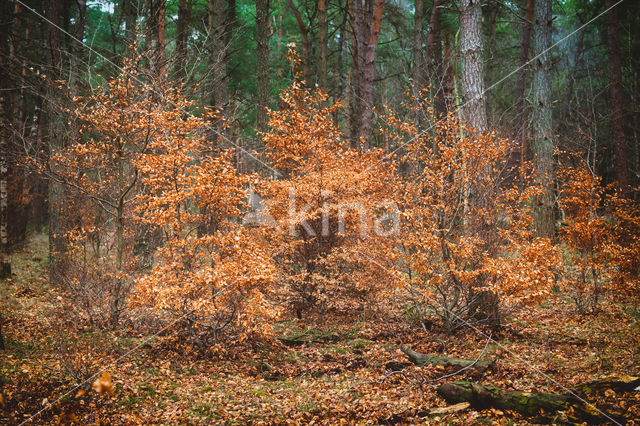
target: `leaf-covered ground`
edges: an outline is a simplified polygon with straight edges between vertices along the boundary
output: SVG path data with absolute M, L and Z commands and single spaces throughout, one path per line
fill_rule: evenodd
M 580 317 L 561 295 L 536 307 L 511 314 L 504 329 L 492 335 L 498 343 L 487 343 L 488 330 L 467 328 L 450 337 L 436 329 L 425 331 L 407 324 L 405 318 L 386 316 L 378 312 L 366 312 L 351 319 L 329 318 L 322 327 L 293 319 L 276 324 L 279 335 L 301 337 L 309 342 L 299 345 L 244 343 L 204 357 L 188 350 L 170 331 L 154 336 L 141 332 L 140 323 L 115 332 L 93 329 L 74 320 L 74 309 L 60 288 L 49 287 L 46 269 L 46 238 L 37 236 L 31 244 L 12 258 L 15 275 L 1 286 L 6 349 L 0 352 L 0 423 L 67 424 L 162 424 L 255 423 L 274 424 L 321 423 L 381 423 L 526 424 L 535 421 L 507 411 L 467 409 L 453 414 L 429 414 L 432 408 L 448 405 L 435 391 L 446 372 L 438 368 L 409 366 L 398 345 L 404 344 L 422 352 L 474 359 L 480 355 L 496 360 L 493 366 L 482 374 L 468 370 L 448 380 L 469 379 L 510 389 L 564 393 L 579 384 L 610 374 L 640 375 L 640 315 L 633 307 L 604 305 L 601 313 Z M 628 424 L 640 424 L 640 392 L 620 394 L 607 390 L 589 397 L 599 408 L 625 412 Z M 112 376 L 114 394 L 92 392 L 93 375 L 105 370 Z M 394 373 L 389 364 L 394 367 L 405 366 L 401 373 Z

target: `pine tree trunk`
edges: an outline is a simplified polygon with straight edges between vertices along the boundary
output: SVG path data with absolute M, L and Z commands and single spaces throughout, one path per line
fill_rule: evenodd
M 482 28 L 482 13 L 480 0 L 460 0 L 460 49 L 462 57 L 463 72 L 462 81 L 464 96 L 463 113 L 466 124 L 474 129 L 479 133 L 484 133 L 487 129 L 484 89 L 484 77 L 482 57 L 483 53 Z
M 129 49 L 133 46 L 136 40 L 137 36 L 137 29 L 138 7 L 138 0 L 124 0 L 123 5 L 123 9 L 125 24 L 125 40 L 126 48 Z M 129 55 L 129 51 L 125 54 Z
M 554 173 L 553 155 L 554 151 L 552 128 L 551 89 L 550 73 L 551 59 L 549 50 L 551 43 L 551 29 L 552 21 L 551 0 L 536 0 L 534 10 L 534 54 L 537 58 L 534 63 L 533 90 L 534 95 L 533 106 L 533 147 L 534 165 L 536 181 L 543 191 L 536 201 L 535 222 L 537 234 L 542 237 L 553 238 L 554 234 L 554 197 L 553 193 Z
M 178 0 L 178 17 L 177 21 L 176 48 L 174 74 L 177 79 L 185 75 L 185 71 L 184 68 L 186 64 L 188 38 L 191 15 L 191 0 Z
M 441 30 L 441 7 L 443 0 L 434 0 L 430 20 L 430 31 L 427 40 L 427 71 L 430 77 L 430 88 L 432 96 L 434 99 L 434 107 L 437 114 L 441 115 L 446 113 L 446 83 L 443 81 L 444 75 Z
M 9 115 L 10 111 L 7 107 L 8 97 L 0 95 L 0 279 L 11 277 L 11 266 L 9 254 L 8 233 L 8 169 L 9 139 L 8 124 L 10 117 Z M 8 79 L 3 75 L 2 86 L 7 86 Z M 3 58 L 0 58 L 0 67 L 6 70 Z
M 64 189 L 62 185 L 49 180 L 48 191 L 49 229 L 50 281 L 55 282 L 56 276 L 61 271 L 66 250 L 66 246 L 64 238 L 63 214 L 64 206 Z M 61 74 L 61 48 L 59 27 L 60 23 L 60 7 L 59 0 L 51 0 L 48 4 L 47 11 L 47 46 L 49 58 L 51 80 L 56 81 Z M 62 148 L 62 139 L 57 130 L 54 106 L 48 103 L 47 113 L 48 123 L 48 147 L 50 155 L 55 154 Z M 49 98 L 52 90 L 49 90 Z M 55 168 L 55 164 L 51 166 Z
M 627 191 L 630 181 L 627 160 L 627 142 L 624 128 L 625 112 L 625 106 L 624 91 L 622 83 L 621 58 L 619 35 L 619 23 L 614 0 L 606 0 L 606 7 L 612 9 L 607 12 L 607 41 L 609 60 L 610 100 L 612 133 L 614 157 L 614 161 L 616 172 L 616 178 L 620 187 Z
M 23 140 L 26 136 L 26 122 L 27 96 L 25 96 L 26 88 L 30 86 L 27 80 L 27 56 L 20 57 L 21 48 L 28 44 L 30 29 L 28 25 L 23 25 L 22 14 L 22 5 L 14 1 L 13 16 L 11 20 L 7 19 L 3 31 L 11 34 L 11 42 L 7 43 L 6 37 L 2 50 L 9 51 L 9 61 L 3 68 L 8 71 L 9 66 L 15 71 L 4 76 L 7 89 L 3 92 L 6 96 L 5 102 L 6 122 L 12 129 L 8 134 L 8 150 L 6 154 L 8 159 L 19 157 L 15 141 Z M 23 201 L 26 187 L 27 175 L 24 169 L 14 161 L 8 160 L 8 179 L 12 183 L 8 194 L 7 217 L 11 219 L 11 223 L 7 223 L 8 242 L 9 246 L 26 239 L 26 235 L 28 218 L 26 205 Z M 16 76 L 20 69 L 20 77 Z
M 485 98 L 487 111 L 493 127 L 492 102 L 492 89 L 495 65 L 497 61 L 496 48 L 496 31 L 497 23 L 498 5 L 497 1 L 490 0 L 486 6 L 487 38 L 486 60 L 486 86 L 487 90 Z
M 222 111 L 223 116 L 226 115 L 226 110 L 228 102 L 227 69 L 227 46 L 226 23 L 227 17 L 226 4 L 226 0 L 209 0 L 208 4 L 209 10 L 208 22 L 211 40 L 211 50 L 209 60 L 209 67 L 212 73 L 211 98 L 211 104 L 213 108 Z M 217 123 L 216 129 L 219 134 L 224 134 L 224 127 L 221 123 Z
M 318 0 L 317 4 L 318 14 L 318 84 L 321 89 L 325 91 L 329 90 L 328 76 L 327 72 L 328 40 L 327 2 L 327 0 Z
M 80 75 L 79 70 L 83 52 L 84 46 L 74 42 L 69 48 L 70 52 L 70 69 L 74 71 L 70 73 L 69 82 L 72 97 L 74 98 L 80 95 Z M 85 0 L 77 0 L 77 15 L 75 19 L 73 35 L 77 39 L 82 41 L 84 37 L 85 27 L 86 9 L 87 5 Z M 76 118 L 70 117 L 69 138 L 72 141 L 79 137 L 79 130 Z
M 261 131 L 266 130 L 268 120 L 267 109 L 269 102 L 270 89 L 269 68 L 269 50 L 270 28 L 269 22 L 270 10 L 270 0 L 256 0 L 256 29 L 255 33 L 257 62 L 257 129 Z
M 520 137 L 520 165 L 523 165 L 528 158 L 528 149 L 526 125 L 527 123 L 527 114 L 525 110 L 526 78 L 528 69 L 527 64 L 529 56 L 531 33 L 533 22 L 533 14 L 534 0 L 526 0 L 526 6 L 525 21 L 523 26 L 522 39 L 520 51 L 515 110 L 516 118 L 519 128 L 516 130 Z
M 164 80 L 165 66 L 165 0 L 148 0 L 148 7 L 147 34 L 147 45 L 150 51 L 150 68 L 154 77 L 159 85 Z
M 378 40 L 382 19 L 382 14 L 384 7 L 384 0 L 352 0 L 353 6 L 353 28 L 355 32 L 353 36 L 354 52 L 354 89 L 355 93 L 354 106 L 354 113 L 352 119 L 352 144 L 365 151 L 369 149 L 372 132 L 372 124 L 373 112 L 375 64 Z
M 418 96 L 418 91 L 424 89 L 425 80 L 424 79 L 424 74 L 425 72 L 424 65 L 423 38 L 424 0 L 415 0 L 414 23 L 413 58 L 413 73 L 412 71 L 413 84 L 416 92 L 414 96 Z

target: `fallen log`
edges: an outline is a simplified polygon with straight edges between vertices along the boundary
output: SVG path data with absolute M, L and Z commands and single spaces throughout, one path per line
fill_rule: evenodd
M 284 344 L 294 346 L 315 343 L 328 343 L 340 340 L 340 336 L 335 333 L 325 332 L 313 329 L 308 329 L 308 330 L 289 336 L 282 336 L 277 338 Z
M 640 377 L 625 375 L 621 375 L 619 376 L 610 376 L 601 378 L 578 386 L 574 388 L 574 392 L 584 395 L 589 395 L 599 391 L 603 391 L 609 389 L 618 392 L 640 391 Z
M 593 405 L 586 403 L 572 395 L 540 393 L 536 392 L 525 392 L 506 390 L 493 386 L 464 381 L 443 383 L 436 391 L 449 403 L 469 402 L 474 408 L 481 409 L 492 407 L 500 409 L 515 411 L 525 416 L 531 417 L 540 416 L 542 412 L 553 415 L 559 412 L 563 412 L 567 419 L 573 421 L 586 421 L 594 423 L 612 422 L 612 416 L 597 409 Z
M 420 353 L 401 345 L 400 348 L 414 364 L 421 366 L 427 365 L 440 366 L 447 368 L 456 368 L 461 369 L 474 368 L 481 371 L 485 370 L 492 365 L 493 361 L 481 360 L 475 360 L 446 357 Z

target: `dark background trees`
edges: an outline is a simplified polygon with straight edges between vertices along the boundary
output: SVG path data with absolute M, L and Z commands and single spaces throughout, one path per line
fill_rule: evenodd
M 554 4 L 545 0 L 481 3 L 474 0 L 417 0 L 413 2 L 370 0 L 181 0 L 170 2 L 155 0 L 118 0 L 89 3 L 82 1 L 2 1 L 2 157 L 8 168 L 1 175 L 7 189 L 5 218 L 7 249 L 23 240 L 27 230 L 49 227 L 53 265 L 65 249 L 58 226 L 64 188 L 31 172 L 21 160 L 26 155 L 44 159 L 78 136 L 76 126 L 64 111 L 69 98 L 86 95 L 89 89 L 117 72 L 123 58 L 136 51 L 144 56 L 150 79 L 180 83 L 200 106 L 221 110 L 221 118 L 212 130 L 219 147 L 236 146 L 236 166 L 246 171 L 261 169 L 252 152 L 265 149 L 255 130 L 266 130 L 268 108 L 277 109 L 276 94 L 294 78 L 285 56 L 287 45 L 294 42 L 300 52 L 306 85 L 322 87 L 331 98 L 345 102 L 343 113 L 334 113 L 335 123 L 351 137 L 352 146 L 365 150 L 378 146 L 391 152 L 399 148 L 374 129 L 383 105 L 401 111 L 406 89 L 431 87 L 427 96 L 436 115 L 422 111 L 419 125 L 426 131 L 437 116 L 462 109 L 464 121 L 481 132 L 494 129 L 517 140 L 513 163 L 532 160 L 548 194 L 540 202 L 540 235 L 552 235 L 557 212 L 554 206 L 554 148 L 583 152 L 605 183 L 616 181 L 629 188 L 637 184 L 640 173 L 640 153 L 637 128 L 640 124 L 638 66 L 640 46 L 638 39 L 638 4 L 628 1 L 603 0 L 587 3 L 575 0 Z M 63 80 L 72 93 L 61 90 Z

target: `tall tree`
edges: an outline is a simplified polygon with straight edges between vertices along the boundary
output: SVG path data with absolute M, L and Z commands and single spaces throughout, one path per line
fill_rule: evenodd
M 541 187 L 543 192 L 538 198 L 536 207 L 535 220 L 536 230 L 539 236 L 552 238 L 554 234 L 554 217 L 553 213 L 554 205 L 553 187 L 554 179 L 554 165 L 553 161 L 554 145 L 552 131 L 551 86 L 550 76 L 551 60 L 550 49 L 551 43 L 552 15 L 551 0 L 536 0 L 534 8 L 534 29 L 533 52 L 535 59 L 534 64 L 533 87 L 533 150 L 535 174 L 537 182 Z
M 159 83 L 164 79 L 165 69 L 165 0 L 148 0 L 147 40 L 147 49 L 149 50 L 151 63 L 150 70 Z
M 54 281 L 63 264 L 64 255 L 66 248 L 63 236 L 64 230 L 62 223 L 64 204 L 64 187 L 60 184 L 50 180 L 48 188 L 49 218 L 49 245 L 50 267 L 50 280 Z M 47 5 L 46 41 L 49 58 L 49 74 L 53 82 L 60 78 L 62 70 L 60 27 L 60 0 L 51 0 Z M 62 135 L 58 133 L 55 117 L 55 107 L 48 101 L 48 133 L 47 137 L 49 153 L 56 154 L 62 147 Z M 50 100 L 53 94 L 50 86 L 47 96 Z
M 466 123 L 480 133 L 486 132 L 487 124 L 484 89 L 483 52 L 482 27 L 482 12 L 480 0 L 460 0 L 460 47 L 463 68 L 462 81 L 464 96 L 463 113 Z
M 211 71 L 212 79 L 212 84 L 210 88 L 211 98 L 211 105 L 216 109 L 224 111 L 227 105 L 228 99 L 227 74 L 227 44 L 226 35 L 227 5 L 225 0 L 209 0 L 208 5 L 208 22 L 211 41 L 211 48 L 209 58 L 209 67 Z M 222 127 L 217 130 L 221 131 Z
M 138 0 L 123 0 L 123 11 L 125 23 L 125 47 L 127 48 L 131 47 L 134 43 L 137 37 L 137 29 L 138 7 Z
M 435 100 L 434 104 L 436 112 L 443 115 L 446 111 L 446 98 L 445 85 L 443 80 L 444 76 L 442 47 L 441 26 L 441 6 L 444 0 L 434 0 L 430 20 L 430 28 L 427 40 L 427 68 L 431 81 L 431 90 Z
M 270 28 L 269 22 L 270 10 L 270 0 L 256 0 L 256 24 L 255 37 L 256 43 L 257 65 L 257 126 L 258 130 L 263 131 L 266 129 L 268 120 L 267 109 L 269 102 L 270 89 L 269 66 L 269 50 Z
M 187 46 L 191 16 L 191 7 L 192 3 L 191 0 L 179 0 L 178 5 L 178 13 L 176 41 L 176 56 L 175 61 L 174 74 L 176 77 L 184 75 L 184 68 L 187 55 Z
M 329 87 L 327 69 L 328 45 L 328 20 L 327 18 L 328 0 L 318 0 L 317 4 L 318 14 L 318 84 L 322 90 L 328 91 Z
M 414 29 L 413 52 L 413 60 L 412 75 L 414 87 L 419 90 L 424 88 L 424 74 L 425 72 L 424 65 L 423 38 L 424 0 L 415 0 L 414 11 Z
M 354 77 L 354 98 L 352 121 L 352 144 L 364 150 L 369 150 L 372 131 L 374 78 L 378 39 L 381 26 L 384 6 L 384 0 L 352 0 L 352 27 L 354 32 L 352 42 Z
M 486 40 L 486 53 L 485 57 L 486 69 L 486 87 L 491 88 L 493 81 L 495 65 L 497 61 L 496 48 L 496 38 L 497 20 L 499 8 L 498 2 L 494 0 L 491 0 L 487 2 L 485 10 L 486 14 L 486 25 L 487 29 Z M 491 118 L 492 104 L 492 91 L 488 90 L 486 94 L 486 104 L 489 111 L 489 115 Z
M 627 161 L 627 142 L 624 128 L 625 114 L 625 107 L 624 90 L 622 85 L 621 56 L 619 34 L 619 22 L 614 0 L 606 0 L 606 7 L 611 10 L 607 11 L 607 42 L 609 59 L 610 103 L 611 119 L 614 154 L 614 161 L 616 172 L 616 178 L 620 186 L 626 190 L 629 183 L 629 173 Z
M 10 6 L 8 0 L 1 0 L 0 5 L 0 12 L 2 12 L 2 18 L 0 18 L 0 68 L 2 75 L 0 81 L 0 201 L 0 279 L 8 278 L 11 274 L 11 265 L 9 256 L 8 237 L 8 202 L 9 140 L 9 124 L 11 121 L 11 110 L 9 102 L 10 77 L 7 72 L 9 65 L 6 60 L 9 56 L 9 39 L 11 20 L 9 19 L 10 13 Z M 1 322 L 0 325 L 0 343 L 3 343 L 1 339 Z
M 525 125 L 527 121 L 525 114 L 525 107 L 526 79 L 528 67 L 526 66 L 529 56 L 531 33 L 533 22 L 533 14 L 534 0 L 526 0 L 526 8 L 525 19 L 523 27 L 519 61 L 517 84 L 516 105 L 515 110 L 517 123 L 521 126 L 519 130 L 521 139 L 520 148 L 521 164 L 526 157 L 527 150 L 526 133 Z

